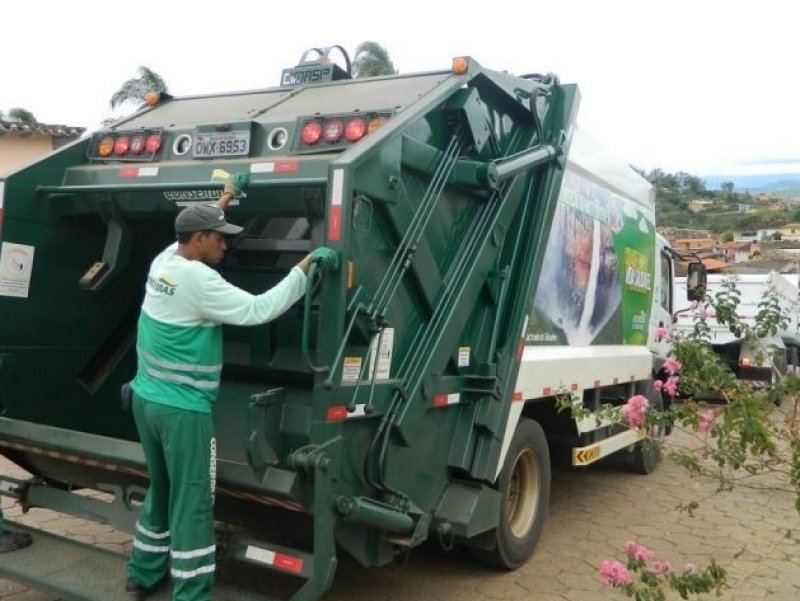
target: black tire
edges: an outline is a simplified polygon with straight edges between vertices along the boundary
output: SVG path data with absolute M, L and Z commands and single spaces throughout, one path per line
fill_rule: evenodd
M 502 494 L 499 526 L 493 531 L 494 547 L 490 549 L 469 548 L 469 552 L 477 560 L 490 566 L 511 570 L 518 568 L 530 557 L 540 537 L 549 505 L 551 478 L 551 468 L 547 441 L 541 426 L 533 420 L 522 418 L 517 426 L 496 485 Z
M 780 406 L 783 394 L 783 388 L 781 380 L 781 373 L 775 368 L 773 367 L 767 393 L 768 397 L 775 406 Z
M 650 428 L 647 438 L 636 443 L 625 458 L 625 467 L 632 472 L 645 475 L 653 473 L 662 459 L 661 448 L 665 434 L 664 426 L 655 426 Z M 661 393 L 654 388 L 652 380 L 641 386 L 637 386 L 636 394 L 642 394 L 647 397 L 650 406 L 660 412 L 663 408 L 663 401 Z

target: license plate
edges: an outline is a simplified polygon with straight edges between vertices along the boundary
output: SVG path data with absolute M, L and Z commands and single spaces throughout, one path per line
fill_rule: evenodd
M 198 132 L 194 134 L 193 155 L 194 158 L 202 158 L 249 155 L 250 131 L 234 131 L 232 132 L 220 132 L 202 133 Z

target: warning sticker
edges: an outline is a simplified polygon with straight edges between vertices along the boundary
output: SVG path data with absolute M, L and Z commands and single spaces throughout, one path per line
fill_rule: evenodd
M 470 347 L 458 347 L 458 367 L 468 367 L 470 363 Z
M 0 251 L 0 296 L 6 296 L 28 298 L 34 254 L 34 246 L 3 242 Z
M 391 363 L 393 351 L 394 332 L 394 328 L 385 328 L 382 334 L 378 334 L 373 338 L 370 356 L 370 363 L 369 378 L 372 379 L 373 372 L 375 372 L 375 380 L 388 380 L 390 377 Z M 376 348 L 380 339 L 380 349 Z
M 600 445 L 586 447 L 578 449 L 574 449 L 573 465 L 586 465 L 595 461 L 600 458 L 601 450 Z
M 362 361 L 361 357 L 344 357 L 343 361 L 342 376 L 342 382 L 358 382 L 361 370 Z

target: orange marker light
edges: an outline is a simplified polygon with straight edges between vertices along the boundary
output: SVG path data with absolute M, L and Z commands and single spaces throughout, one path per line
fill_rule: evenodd
M 468 60 L 464 57 L 454 57 L 452 63 L 452 72 L 458 75 L 465 74 L 468 70 L 469 65 Z
M 155 91 L 151 91 L 144 94 L 144 99 L 147 105 L 152 106 L 157 105 L 160 99 L 160 93 Z
M 109 136 L 104 136 L 101 140 L 98 146 L 97 151 L 98 155 L 103 157 L 108 156 L 112 153 L 114 146 L 114 141 L 113 137 Z
M 368 127 L 368 134 L 371 134 L 385 124 L 389 120 L 384 116 L 379 116 L 370 120 Z

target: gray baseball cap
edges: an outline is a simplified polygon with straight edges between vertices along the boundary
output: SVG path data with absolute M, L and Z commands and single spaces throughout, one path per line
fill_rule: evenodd
M 175 229 L 176 233 L 184 233 L 208 230 L 214 230 L 226 235 L 232 235 L 239 234 L 243 229 L 242 227 L 228 223 L 225 219 L 224 212 L 216 206 L 193 204 L 180 211 L 175 220 Z

